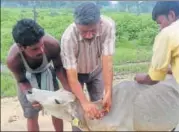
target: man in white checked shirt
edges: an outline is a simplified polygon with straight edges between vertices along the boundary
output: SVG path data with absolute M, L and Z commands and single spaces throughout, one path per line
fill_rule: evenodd
M 91 2 L 87 2 L 80 5 L 75 9 L 74 14 L 74 23 L 68 26 L 61 38 L 61 54 L 63 65 L 67 72 L 67 77 L 72 91 L 76 96 L 80 102 L 86 114 L 91 118 L 101 118 L 104 114 L 110 110 L 111 104 L 112 82 L 113 78 L 112 55 L 114 54 L 115 46 L 115 25 L 114 21 L 110 18 L 105 16 L 101 16 L 99 8 L 95 4 Z M 97 106 L 93 102 L 101 99 L 103 98 L 103 102 L 104 110 L 101 111 L 97 109 Z M 89 102 L 83 92 L 83 88 L 84 82 L 87 86 L 90 98 Z M 103 96 L 103 89 L 105 90 L 104 98 Z M 75 130 L 74 126 L 72 130 Z

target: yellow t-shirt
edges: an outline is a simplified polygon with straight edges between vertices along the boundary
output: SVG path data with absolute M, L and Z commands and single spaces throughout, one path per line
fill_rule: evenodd
M 178 20 L 174 22 L 169 26 L 165 28 L 156 36 L 153 48 L 153 54 L 150 68 L 149 69 L 149 73 L 148 73 L 152 80 L 159 81 L 164 79 L 167 73 L 169 65 L 171 65 L 171 67 L 173 75 L 178 83 L 179 83 L 179 20 Z

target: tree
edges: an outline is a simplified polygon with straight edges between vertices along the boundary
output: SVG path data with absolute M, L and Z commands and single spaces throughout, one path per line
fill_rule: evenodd
M 33 3 L 33 15 L 34 21 L 37 21 L 37 14 L 38 16 L 36 9 L 36 0 L 34 0 Z

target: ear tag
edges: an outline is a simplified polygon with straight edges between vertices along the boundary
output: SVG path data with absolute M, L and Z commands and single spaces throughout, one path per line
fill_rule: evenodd
M 76 118 L 75 117 L 72 121 L 72 123 L 74 126 L 78 126 L 79 124 L 79 120 Z

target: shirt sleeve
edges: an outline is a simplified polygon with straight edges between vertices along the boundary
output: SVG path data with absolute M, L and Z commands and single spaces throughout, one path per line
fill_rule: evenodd
M 115 39 L 116 39 L 115 35 L 116 31 L 115 27 L 115 23 L 113 22 L 109 28 L 107 30 L 103 46 L 102 54 L 105 55 L 113 55 L 115 51 Z
M 160 32 L 156 38 L 155 39 L 153 50 L 153 54 L 151 64 L 149 70 L 149 72 L 148 73 L 152 80 L 158 81 L 163 80 L 164 80 L 168 70 L 169 64 L 170 66 L 171 56 L 171 47 L 168 35 L 167 36 L 167 32 Z
M 62 38 L 61 41 L 61 55 L 63 66 L 65 69 L 75 69 L 77 68 L 77 64 L 76 59 L 77 61 L 75 54 L 75 50 L 74 45 L 75 47 L 75 42 L 70 38 Z

